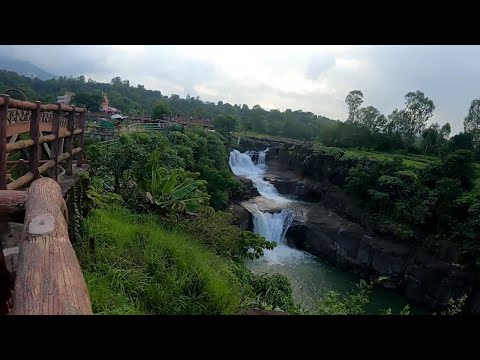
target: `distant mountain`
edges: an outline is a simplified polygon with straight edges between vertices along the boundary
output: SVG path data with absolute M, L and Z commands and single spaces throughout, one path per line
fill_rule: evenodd
M 0 57 L 0 70 L 4 70 L 13 71 L 21 75 L 27 76 L 33 78 L 37 77 L 42 80 L 47 80 L 53 78 L 57 76 L 50 73 L 27 61 L 17 60 L 5 57 Z

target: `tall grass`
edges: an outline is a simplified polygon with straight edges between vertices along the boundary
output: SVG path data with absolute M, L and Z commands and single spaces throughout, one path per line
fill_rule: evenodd
M 232 271 L 229 262 L 222 259 L 190 237 L 179 232 L 164 229 L 159 225 L 154 216 L 133 214 L 123 208 L 112 208 L 104 210 L 94 210 L 86 221 L 86 239 L 79 244 L 79 256 L 93 303 L 94 312 L 104 314 L 228 314 L 238 311 L 242 298 L 241 285 Z M 93 238 L 95 245 L 94 255 L 89 249 L 88 238 Z

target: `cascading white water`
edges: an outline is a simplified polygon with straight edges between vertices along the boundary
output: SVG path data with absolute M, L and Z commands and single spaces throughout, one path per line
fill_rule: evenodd
M 263 179 L 263 175 L 266 168 L 265 161 L 265 157 L 267 149 L 259 153 L 259 161 L 260 165 L 255 165 L 251 158 L 251 152 L 241 153 L 237 150 L 233 150 L 230 154 L 229 161 L 230 168 L 235 175 L 244 177 L 250 179 L 261 195 L 266 198 L 280 202 L 286 202 L 291 201 L 280 195 L 273 185 Z
M 258 167 L 265 170 L 266 168 L 266 164 L 265 162 L 266 158 L 266 154 L 269 149 L 268 147 L 266 150 L 262 151 L 259 152 L 257 163 L 257 167 Z
M 278 213 L 272 213 L 257 211 L 253 213 L 254 232 L 261 235 L 267 239 L 267 240 L 276 242 L 278 244 L 284 244 L 285 235 L 292 223 L 294 217 L 292 212 L 288 209 L 284 209 Z
M 288 209 L 284 209 L 278 213 L 263 212 L 258 210 L 252 212 L 254 227 L 254 232 L 263 236 L 268 240 L 276 242 L 277 246 L 272 250 L 265 250 L 263 259 L 269 263 L 278 265 L 291 262 L 303 258 L 308 255 L 298 250 L 288 247 L 285 243 L 285 234 L 292 223 L 295 215 Z M 292 201 L 279 194 L 275 187 L 267 181 L 263 180 L 263 175 L 267 167 L 265 161 L 267 149 L 259 152 L 257 164 L 256 166 L 252 160 L 252 152 L 241 153 L 237 150 L 233 150 L 230 154 L 229 163 L 231 168 L 235 175 L 251 179 L 261 196 L 279 203 L 286 203 Z

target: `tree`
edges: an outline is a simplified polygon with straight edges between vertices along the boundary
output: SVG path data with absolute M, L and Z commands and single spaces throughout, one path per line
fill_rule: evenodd
M 155 119 L 161 119 L 163 116 L 171 113 L 170 109 L 167 103 L 163 101 L 159 101 L 157 102 L 156 102 L 152 110 L 152 118 Z
M 408 136 L 413 136 L 421 133 L 421 132 L 425 127 L 427 121 L 433 114 L 435 107 L 433 101 L 426 97 L 423 92 L 418 90 L 415 92 L 410 92 L 405 95 L 405 101 L 406 109 L 405 107 L 406 119 L 409 121 L 405 125 L 405 129 Z
M 366 127 L 371 131 L 375 131 L 377 124 L 378 126 L 377 120 L 381 115 L 379 110 L 373 106 L 369 106 L 365 108 L 361 108 L 358 112 L 358 116 L 357 121 L 360 125 L 362 125 Z
M 454 152 L 461 149 L 473 151 L 473 137 L 471 133 L 459 133 L 451 138 L 447 146 L 448 152 Z
M 438 129 L 439 129 L 439 125 L 436 123 L 434 124 L 433 124 L 422 132 L 422 139 L 424 151 L 424 154 L 427 154 L 427 152 L 434 152 L 435 148 L 436 150 L 438 146 L 439 145 L 441 136 Z
M 98 109 L 102 102 L 103 97 L 102 96 L 101 92 L 96 91 L 92 93 L 82 92 L 76 93 L 73 99 L 73 103 L 77 106 L 85 106 L 90 109 L 94 111 Z
M 480 146 L 480 99 L 476 99 L 471 102 L 467 116 L 464 120 L 464 129 L 465 133 L 472 133 L 473 142 L 475 146 Z
M 111 80 L 111 84 L 114 85 L 122 85 L 122 78 L 118 76 L 116 77 Z
M 405 150 L 408 150 L 409 146 L 411 146 L 416 136 L 421 134 L 425 127 L 427 121 L 433 114 L 435 107 L 433 101 L 425 97 L 424 93 L 418 90 L 415 92 L 410 92 L 405 95 L 405 109 L 401 110 L 395 109 L 389 117 L 387 128 L 388 133 L 397 133 L 401 136 Z
M 449 138 L 451 131 L 451 127 L 449 123 L 448 122 L 442 126 L 440 130 L 440 135 L 443 139 L 447 140 Z
M 227 115 L 221 114 L 223 115 L 219 115 L 214 118 L 213 123 L 214 127 L 218 129 L 221 132 L 228 133 L 236 130 L 238 123 L 238 122 L 237 118 L 231 115 Z
M 349 115 L 347 121 L 354 122 L 357 118 L 358 110 L 361 105 L 363 102 L 363 93 L 359 90 L 352 90 L 354 91 L 350 91 L 345 100 L 349 110 Z

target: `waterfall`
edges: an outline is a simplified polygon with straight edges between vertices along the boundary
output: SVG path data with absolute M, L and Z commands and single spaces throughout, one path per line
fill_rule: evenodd
M 281 265 L 304 260 L 306 255 L 302 252 L 289 247 L 285 243 L 285 236 L 294 219 L 294 215 L 292 211 L 284 208 L 281 212 L 277 213 L 262 212 L 257 209 L 252 212 L 254 227 L 254 233 L 261 235 L 270 241 L 276 242 L 277 246 L 272 250 L 265 250 L 263 260 L 270 264 L 274 264 Z M 235 175 L 244 177 L 252 180 L 253 184 L 261 195 L 278 203 L 286 203 L 292 201 L 279 194 L 274 185 L 263 179 L 264 173 L 267 167 L 265 160 L 268 149 L 258 152 L 258 159 L 256 165 L 251 158 L 255 153 L 248 151 L 242 154 L 238 150 L 234 150 L 230 153 L 229 162 L 230 168 Z
M 257 166 L 262 169 L 266 169 L 266 165 L 265 161 L 266 157 L 266 154 L 269 149 L 268 147 L 266 150 L 260 151 L 258 155 Z
M 268 149 L 260 152 L 258 161 L 259 165 L 255 165 L 251 158 L 251 152 L 240 153 L 238 150 L 234 150 L 230 153 L 229 164 L 232 171 L 235 175 L 244 177 L 252 180 L 253 184 L 261 195 L 266 198 L 280 202 L 288 202 L 289 200 L 279 194 L 275 187 L 270 183 L 262 178 L 266 169 L 265 156 Z
M 267 239 L 267 240 L 276 242 L 278 244 L 284 243 L 285 235 L 292 223 L 294 217 L 292 212 L 287 209 L 283 209 L 280 213 L 272 213 L 257 211 L 253 212 L 254 232 L 257 234 L 261 235 Z

